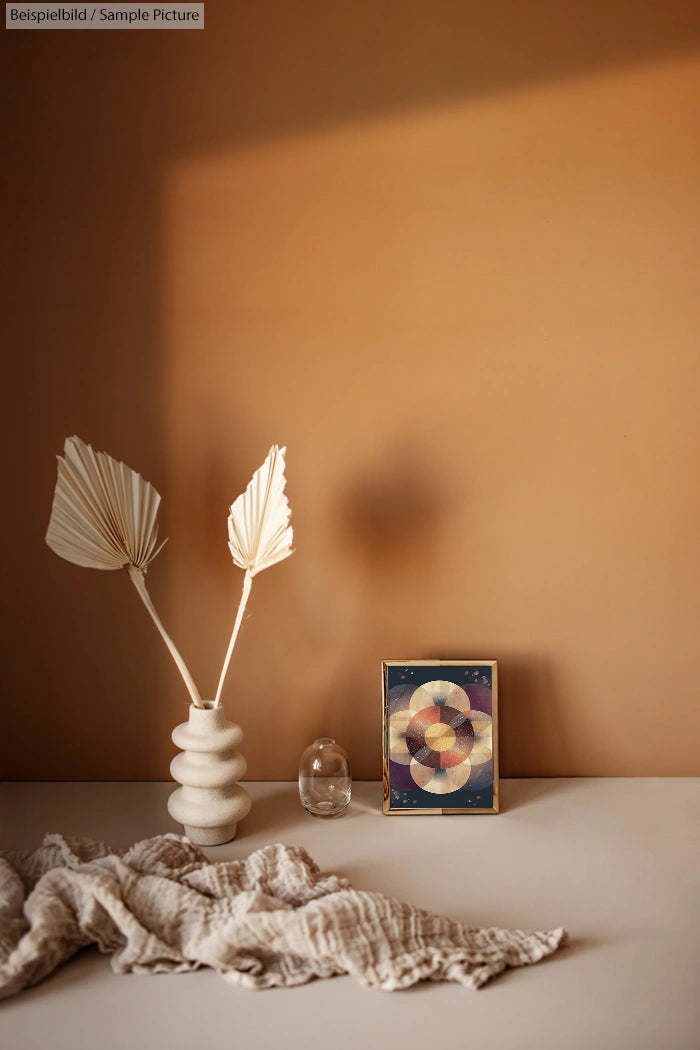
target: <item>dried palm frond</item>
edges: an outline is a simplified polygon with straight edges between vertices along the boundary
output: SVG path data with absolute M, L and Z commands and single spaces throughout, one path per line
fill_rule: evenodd
M 157 514 L 161 498 L 158 492 L 136 472 L 102 452 L 97 452 L 74 435 L 65 441 L 64 457 L 58 457 L 58 474 L 46 542 L 55 553 L 77 565 L 106 570 L 125 569 L 159 630 L 181 674 L 195 706 L 203 706 L 199 693 L 189 671 L 163 625 L 146 589 L 145 574 L 147 567 L 163 546 L 157 546 Z
M 274 445 L 270 450 L 263 465 L 256 471 L 246 489 L 231 506 L 228 522 L 229 546 L 235 564 L 245 570 L 242 594 L 216 694 L 215 706 L 219 706 L 224 682 L 251 588 L 253 577 L 261 571 L 288 557 L 292 552 L 293 529 L 289 523 L 291 513 L 285 492 L 286 480 L 284 472 L 286 448 Z
M 60 556 L 78 565 L 106 570 L 112 570 L 132 565 L 143 572 L 162 546 L 157 548 L 157 514 L 161 497 L 151 485 L 129 468 L 104 453 L 95 453 L 91 447 L 75 436 L 65 440 L 64 457 L 58 457 L 58 476 L 46 542 Z
M 266 568 L 288 557 L 292 552 L 293 529 L 289 524 L 291 513 L 285 492 L 286 480 L 284 472 L 286 447 L 280 448 L 276 445 L 271 447 L 264 463 L 254 474 L 244 493 L 237 498 L 231 507 L 228 521 L 229 547 L 235 564 L 250 573 L 251 577 Z

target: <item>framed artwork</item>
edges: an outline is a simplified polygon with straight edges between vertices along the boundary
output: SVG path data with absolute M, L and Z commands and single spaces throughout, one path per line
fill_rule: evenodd
M 497 661 L 427 661 L 383 661 L 383 813 L 388 814 L 434 814 L 497 813 L 499 809 L 497 731 Z

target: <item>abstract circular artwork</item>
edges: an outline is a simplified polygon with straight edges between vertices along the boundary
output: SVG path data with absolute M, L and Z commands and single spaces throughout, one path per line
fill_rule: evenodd
M 410 664 L 395 665 L 404 673 L 391 676 L 385 671 L 386 746 L 392 808 L 435 808 L 437 803 L 443 811 L 453 803 L 449 796 L 460 795 L 454 806 L 462 810 L 471 808 L 493 810 L 493 686 L 492 675 L 483 673 L 483 665 L 459 665 L 461 683 L 447 678 L 419 680 L 437 669 L 427 664 L 418 671 Z

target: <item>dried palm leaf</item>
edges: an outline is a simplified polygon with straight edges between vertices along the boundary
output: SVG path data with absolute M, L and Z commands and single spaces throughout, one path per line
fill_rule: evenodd
M 189 671 L 163 625 L 146 589 L 145 574 L 147 567 L 163 546 L 157 546 L 157 514 L 161 498 L 158 492 L 136 472 L 102 452 L 95 453 L 90 446 L 75 436 L 66 439 L 63 458 L 58 456 L 58 474 L 46 542 L 56 554 L 78 565 L 105 570 L 125 569 L 161 634 L 181 674 L 195 706 L 203 706 L 199 693 Z
M 285 492 L 286 480 L 284 472 L 286 448 L 274 445 L 270 450 L 263 465 L 256 471 L 246 489 L 231 506 L 228 522 L 229 546 L 235 564 L 245 570 L 242 593 L 231 637 L 221 673 L 214 705 L 219 706 L 224 682 L 251 589 L 253 577 L 261 571 L 288 557 L 292 552 L 293 529 L 289 523 L 291 513 Z
M 64 450 L 65 458 L 58 457 L 58 476 L 46 541 L 58 555 L 76 564 L 111 571 L 131 564 L 143 572 L 157 553 L 157 515 L 160 499 L 159 493 L 132 470 L 103 453 L 96 453 L 76 436 L 66 439 Z

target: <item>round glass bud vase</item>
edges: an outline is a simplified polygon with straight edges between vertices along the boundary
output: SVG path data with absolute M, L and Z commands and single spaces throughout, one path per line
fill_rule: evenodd
M 302 753 L 299 769 L 299 794 L 302 805 L 311 815 L 321 818 L 330 818 L 340 816 L 350 803 L 352 784 L 351 769 L 349 759 L 343 748 L 330 738 L 319 738 Z

